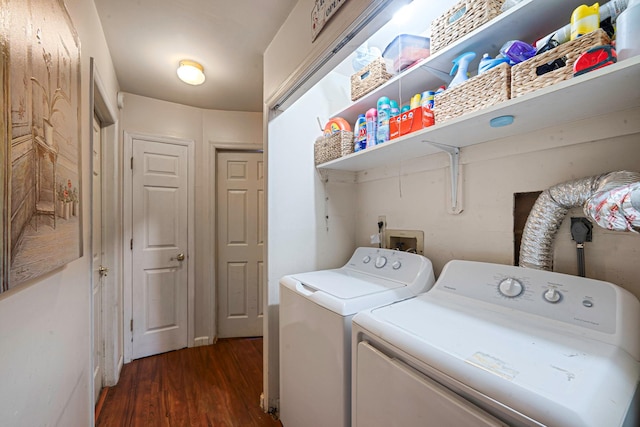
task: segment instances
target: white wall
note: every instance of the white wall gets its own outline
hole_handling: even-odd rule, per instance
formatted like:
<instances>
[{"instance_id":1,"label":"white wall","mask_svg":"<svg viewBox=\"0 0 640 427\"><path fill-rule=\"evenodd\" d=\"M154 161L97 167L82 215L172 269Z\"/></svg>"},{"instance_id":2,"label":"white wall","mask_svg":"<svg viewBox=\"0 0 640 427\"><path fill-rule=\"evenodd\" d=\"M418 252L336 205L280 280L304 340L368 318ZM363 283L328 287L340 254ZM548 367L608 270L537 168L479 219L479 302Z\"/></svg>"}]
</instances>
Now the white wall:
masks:
<instances>
[{"instance_id":1,"label":"white wall","mask_svg":"<svg viewBox=\"0 0 640 427\"><path fill-rule=\"evenodd\" d=\"M446 262L452 259L464 259L509 264L513 263L514 240L513 227L514 193L540 191L559 183L616 170L640 171L640 137L638 133L603 139L602 134L618 132L623 123L640 123L640 109L633 109L612 117L587 120L522 136L464 148L460 151L464 181L462 185L464 211L459 215L448 214L448 157L445 153L408 161L402 167L402 174L397 164L360 174L356 190L358 216L356 236L358 245L366 245L370 234L375 232L378 215L386 215L388 227L392 229L424 230L425 256L432 259L437 276ZM612 232L594 226L592 243L585 243L586 277L609 281L625 288L640 298L640 280L636 263L640 256L640 234ZM570 220L566 219L558 232L555 243L554 271L577 275L576 247L570 236ZM571 210L567 217L584 215L580 208Z\"/></svg>"},{"instance_id":2,"label":"white wall","mask_svg":"<svg viewBox=\"0 0 640 427\"><path fill-rule=\"evenodd\" d=\"M91 255L90 193L91 183L90 167L91 163L90 142L89 71L90 57L94 57L110 97L115 98L118 89L115 74L93 1L89 0L65 0L66 5L81 42L82 93L81 106L82 181L83 233L84 256L47 276L0 295L0 397L0 424L10 426L34 426L39 425L66 426L91 426L93 415L91 380L92 375L91 356Z\"/></svg>"},{"instance_id":3,"label":"white wall","mask_svg":"<svg viewBox=\"0 0 640 427\"><path fill-rule=\"evenodd\" d=\"M215 208L215 187L214 183L215 171L211 169L215 164L215 147L233 148L253 148L262 146L262 113L206 110L125 93L121 128L124 132L185 139L195 141L195 222L195 337L199 344L213 342L215 335L215 244L214 240ZM125 312L125 324L130 315Z\"/></svg>"}]
</instances>

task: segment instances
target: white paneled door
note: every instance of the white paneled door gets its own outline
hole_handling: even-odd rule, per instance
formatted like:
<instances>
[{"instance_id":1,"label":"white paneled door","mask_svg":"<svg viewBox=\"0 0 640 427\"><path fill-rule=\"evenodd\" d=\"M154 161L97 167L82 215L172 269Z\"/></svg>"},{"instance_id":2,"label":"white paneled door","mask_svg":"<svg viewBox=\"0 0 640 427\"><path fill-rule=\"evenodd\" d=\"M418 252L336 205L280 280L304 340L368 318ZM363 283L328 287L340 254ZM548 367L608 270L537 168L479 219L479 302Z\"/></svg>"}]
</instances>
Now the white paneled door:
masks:
<instances>
[{"instance_id":1,"label":"white paneled door","mask_svg":"<svg viewBox=\"0 0 640 427\"><path fill-rule=\"evenodd\" d=\"M132 309L132 355L134 359L186 347L188 343L188 252L188 148L183 145L140 139L134 139L133 144L132 205L133 233L132 250L133 254Z\"/></svg>"},{"instance_id":2,"label":"white paneled door","mask_svg":"<svg viewBox=\"0 0 640 427\"><path fill-rule=\"evenodd\" d=\"M217 255L218 337L229 337L262 336L263 327L263 293L264 271L263 255L265 227L264 168L262 152L219 152L217 158L216 170L217 202Z\"/></svg>"}]
</instances>

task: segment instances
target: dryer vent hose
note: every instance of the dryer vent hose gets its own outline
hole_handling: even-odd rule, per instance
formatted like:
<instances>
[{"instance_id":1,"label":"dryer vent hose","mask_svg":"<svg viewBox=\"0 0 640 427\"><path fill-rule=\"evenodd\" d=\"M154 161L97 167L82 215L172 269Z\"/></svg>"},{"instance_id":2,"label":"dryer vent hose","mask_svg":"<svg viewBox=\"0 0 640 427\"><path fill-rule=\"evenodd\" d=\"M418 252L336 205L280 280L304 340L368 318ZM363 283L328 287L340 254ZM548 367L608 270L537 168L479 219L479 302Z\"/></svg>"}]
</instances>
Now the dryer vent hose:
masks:
<instances>
[{"instance_id":1,"label":"dryer vent hose","mask_svg":"<svg viewBox=\"0 0 640 427\"><path fill-rule=\"evenodd\" d=\"M599 226L610 230L640 232L640 173L624 171L619 171L561 183L542 192L534 205L525 225L521 244L519 265L524 267L545 270L552 270L553 262L553 243L559 227L570 209L582 206L587 217Z\"/></svg>"}]
</instances>

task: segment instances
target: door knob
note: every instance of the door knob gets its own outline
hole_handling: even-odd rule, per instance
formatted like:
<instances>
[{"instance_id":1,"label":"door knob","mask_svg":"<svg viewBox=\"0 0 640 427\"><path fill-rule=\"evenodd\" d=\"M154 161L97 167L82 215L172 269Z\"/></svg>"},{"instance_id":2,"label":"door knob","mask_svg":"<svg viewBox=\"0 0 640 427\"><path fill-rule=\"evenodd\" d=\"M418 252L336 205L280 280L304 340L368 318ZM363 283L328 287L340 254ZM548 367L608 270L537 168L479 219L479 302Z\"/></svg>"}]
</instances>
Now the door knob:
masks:
<instances>
[{"instance_id":1,"label":"door knob","mask_svg":"<svg viewBox=\"0 0 640 427\"><path fill-rule=\"evenodd\" d=\"M186 258L185 257L184 253L179 253L174 259L173 257L169 260L175 260L182 261Z\"/></svg>"},{"instance_id":2,"label":"door knob","mask_svg":"<svg viewBox=\"0 0 640 427\"><path fill-rule=\"evenodd\" d=\"M105 275L106 277L109 270L107 267L101 266L98 269L99 275L104 277Z\"/></svg>"}]
</instances>

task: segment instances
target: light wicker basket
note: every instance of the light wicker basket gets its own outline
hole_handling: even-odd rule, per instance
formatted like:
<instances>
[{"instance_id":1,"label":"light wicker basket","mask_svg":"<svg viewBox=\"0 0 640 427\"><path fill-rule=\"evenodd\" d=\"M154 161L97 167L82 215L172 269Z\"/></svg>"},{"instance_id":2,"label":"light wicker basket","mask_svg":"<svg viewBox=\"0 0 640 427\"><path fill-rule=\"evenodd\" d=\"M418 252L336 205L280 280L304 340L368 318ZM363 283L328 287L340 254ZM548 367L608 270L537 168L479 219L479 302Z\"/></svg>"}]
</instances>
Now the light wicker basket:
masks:
<instances>
[{"instance_id":1,"label":"light wicker basket","mask_svg":"<svg viewBox=\"0 0 640 427\"><path fill-rule=\"evenodd\" d=\"M435 104L434 111L436 124L442 123L470 112L477 111L510 99L510 72L511 68L507 63L503 63L479 75L473 77L462 83L435 96Z\"/></svg>"},{"instance_id":2,"label":"light wicker basket","mask_svg":"<svg viewBox=\"0 0 640 427\"><path fill-rule=\"evenodd\" d=\"M339 131L327 136L322 136L317 138L314 145L314 157L315 165L322 164L354 152L354 137L353 132L347 131Z\"/></svg>"},{"instance_id":3,"label":"light wicker basket","mask_svg":"<svg viewBox=\"0 0 640 427\"><path fill-rule=\"evenodd\" d=\"M383 84L391 78L392 74L388 72L387 61L380 56L359 71L351 76L351 100L355 101Z\"/></svg>"},{"instance_id":4,"label":"light wicker basket","mask_svg":"<svg viewBox=\"0 0 640 427\"><path fill-rule=\"evenodd\" d=\"M462 0L441 16L433 21L431 27L431 53L441 49L489 21L501 13L501 7L505 0Z\"/></svg>"},{"instance_id":5,"label":"light wicker basket","mask_svg":"<svg viewBox=\"0 0 640 427\"><path fill-rule=\"evenodd\" d=\"M563 81L572 78L574 64L580 55L595 46L610 44L611 42L609 37L604 30L599 29L569 42L564 43L551 50L523 62L512 67L511 97L514 98ZM541 75L537 75L538 68L550 63L560 58L565 61L565 66Z\"/></svg>"}]
</instances>

